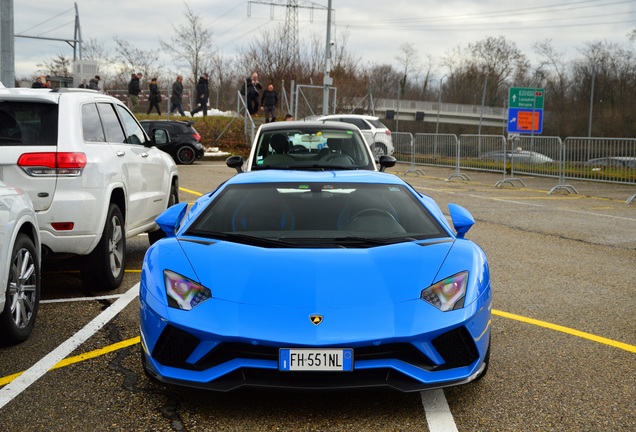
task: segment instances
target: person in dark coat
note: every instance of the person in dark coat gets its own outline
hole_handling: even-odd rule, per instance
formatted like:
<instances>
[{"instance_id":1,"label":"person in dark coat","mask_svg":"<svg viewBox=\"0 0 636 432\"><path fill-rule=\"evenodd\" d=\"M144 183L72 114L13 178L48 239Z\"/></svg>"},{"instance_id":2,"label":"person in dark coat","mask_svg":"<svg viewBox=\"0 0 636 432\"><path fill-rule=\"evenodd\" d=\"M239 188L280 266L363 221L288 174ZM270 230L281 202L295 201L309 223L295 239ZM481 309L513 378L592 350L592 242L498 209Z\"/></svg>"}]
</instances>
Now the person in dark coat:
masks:
<instances>
[{"instance_id":1,"label":"person in dark coat","mask_svg":"<svg viewBox=\"0 0 636 432\"><path fill-rule=\"evenodd\" d=\"M99 75L95 75L95 77L91 79L90 79L88 87L93 90L99 90L99 83L100 79L101 79Z\"/></svg>"},{"instance_id":2,"label":"person in dark coat","mask_svg":"<svg viewBox=\"0 0 636 432\"><path fill-rule=\"evenodd\" d=\"M143 75L141 73L131 74L131 79L128 85L128 94L129 108L134 112L139 103L139 96L141 92L140 81Z\"/></svg>"},{"instance_id":3,"label":"person in dark coat","mask_svg":"<svg viewBox=\"0 0 636 432\"><path fill-rule=\"evenodd\" d=\"M45 86L42 82L42 81L41 77L37 77L35 82L32 84L32 88L45 88Z\"/></svg>"},{"instance_id":4,"label":"person in dark coat","mask_svg":"<svg viewBox=\"0 0 636 432\"><path fill-rule=\"evenodd\" d=\"M197 97L196 95L196 100L199 105L198 107L191 111L191 116L195 116L193 115L202 110L203 114L203 118L207 116L207 105L209 97L208 78L208 74L203 74L200 78L197 84L196 89Z\"/></svg>"},{"instance_id":5,"label":"person in dark coat","mask_svg":"<svg viewBox=\"0 0 636 432\"><path fill-rule=\"evenodd\" d=\"M274 89L273 83L269 83L266 90L263 92L260 103L261 107L264 112L265 118L265 123L272 122L276 120L276 107L278 103L278 98L277 93Z\"/></svg>"},{"instance_id":6,"label":"person in dark coat","mask_svg":"<svg viewBox=\"0 0 636 432\"><path fill-rule=\"evenodd\" d=\"M182 106L183 84L182 85L183 77L179 74L172 86L171 103L170 111L171 115L177 109L181 116L185 116Z\"/></svg>"},{"instance_id":7,"label":"person in dark coat","mask_svg":"<svg viewBox=\"0 0 636 432\"><path fill-rule=\"evenodd\" d=\"M252 76L246 80L247 82L247 104L248 112L252 115L257 115L259 110L260 102L260 93L262 89L262 86L258 80L258 72L253 72Z\"/></svg>"},{"instance_id":8,"label":"person in dark coat","mask_svg":"<svg viewBox=\"0 0 636 432\"><path fill-rule=\"evenodd\" d=\"M157 78L152 78L149 84L149 92L150 90L149 99L149 106L147 112L149 115L153 108L154 107L159 115L161 115L161 112L159 104L162 99L161 94L158 88L157 82Z\"/></svg>"}]
</instances>

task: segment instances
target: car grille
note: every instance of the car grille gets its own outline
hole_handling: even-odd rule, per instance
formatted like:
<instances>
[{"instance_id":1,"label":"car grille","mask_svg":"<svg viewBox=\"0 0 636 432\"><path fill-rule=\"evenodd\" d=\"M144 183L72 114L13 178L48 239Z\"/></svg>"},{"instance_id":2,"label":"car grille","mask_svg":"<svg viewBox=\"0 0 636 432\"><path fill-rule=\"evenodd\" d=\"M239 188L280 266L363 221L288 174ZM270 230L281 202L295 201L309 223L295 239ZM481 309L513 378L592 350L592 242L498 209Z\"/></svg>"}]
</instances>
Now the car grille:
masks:
<instances>
[{"instance_id":1,"label":"car grille","mask_svg":"<svg viewBox=\"0 0 636 432\"><path fill-rule=\"evenodd\" d=\"M189 333L169 325L162 333L153 350L152 357L162 365L191 370L205 370L236 358L278 361L278 347L240 343L221 343L198 361L194 364L185 362L199 344L200 339ZM470 365L478 358L478 351L469 333L463 326L443 334L432 341L434 347L446 362L440 365L436 364L419 350L412 343L399 343L354 347L356 361L386 359L397 359L422 369L431 371L447 369ZM285 347L294 348L288 345Z\"/></svg>"}]
</instances>

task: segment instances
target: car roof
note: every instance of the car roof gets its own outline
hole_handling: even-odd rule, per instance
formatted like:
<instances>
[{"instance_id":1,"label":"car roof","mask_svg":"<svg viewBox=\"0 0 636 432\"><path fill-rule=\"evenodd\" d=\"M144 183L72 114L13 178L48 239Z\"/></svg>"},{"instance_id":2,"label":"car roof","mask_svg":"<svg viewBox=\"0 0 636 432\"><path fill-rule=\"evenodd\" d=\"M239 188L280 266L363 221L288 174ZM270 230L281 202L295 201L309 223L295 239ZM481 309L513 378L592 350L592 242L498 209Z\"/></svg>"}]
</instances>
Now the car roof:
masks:
<instances>
[{"instance_id":1,"label":"car roof","mask_svg":"<svg viewBox=\"0 0 636 432\"><path fill-rule=\"evenodd\" d=\"M35 88L4 88L0 87L0 100L14 100L40 102L59 103L60 98L71 98L80 101L84 100L91 101L100 100L117 101L119 104L124 105L119 99L99 92L95 90L76 88L63 88L55 89L43 88L39 89Z\"/></svg>"},{"instance_id":2,"label":"car roof","mask_svg":"<svg viewBox=\"0 0 636 432\"><path fill-rule=\"evenodd\" d=\"M284 182L327 182L340 183L345 182L373 184L377 183L403 185L407 184L401 178L393 174L382 172L366 170L340 171L318 171L296 170L259 170L242 173L233 177L226 182L227 185L234 184L248 184L261 183Z\"/></svg>"},{"instance_id":3,"label":"car roof","mask_svg":"<svg viewBox=\"0 0 636 432\"><path fill-rule=\"evenodd\" d=\"M301 127L313 126L318 127L322 127L326 124L335 129L346 130L359 130L355 126L347 123L318 121L312 120L307 121L301 120L295 121L286 121L265 123L259 127L259 132L263 133L268 132L282 130L295 130Z\"/></svg>"},{"instance_id":4,"label":"car roof","mask_svg":"<svg viewBox=\"0 0 636 432\"><path fill-rule=\"evenodd\" d=\"M368 115L354 114L334 114L330 115L326 115L318 117L321 119L338 118L357 118L369 120L379 120L379 117L375 116Z\"/></svg>"}]
</instances>

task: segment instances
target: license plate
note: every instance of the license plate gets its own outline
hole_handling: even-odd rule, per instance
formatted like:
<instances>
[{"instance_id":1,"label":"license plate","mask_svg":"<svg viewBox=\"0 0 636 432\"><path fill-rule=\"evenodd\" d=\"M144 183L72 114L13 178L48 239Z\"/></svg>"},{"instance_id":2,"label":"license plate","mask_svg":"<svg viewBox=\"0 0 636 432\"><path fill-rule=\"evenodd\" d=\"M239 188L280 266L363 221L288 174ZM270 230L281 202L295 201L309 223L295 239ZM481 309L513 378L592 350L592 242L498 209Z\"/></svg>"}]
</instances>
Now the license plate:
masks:
<instances>
[{"instance_id":1,"label":"license plate","mask_svg":"<svg viewBox=\"0 0 636 432\"><path fill-rule=\"evenodd\" d=\"M279 349L279 370L284 371L353 371L353 349L343 348L325 348L321 349L306 348L292 349Z\"/></svg>"}]
</instances>

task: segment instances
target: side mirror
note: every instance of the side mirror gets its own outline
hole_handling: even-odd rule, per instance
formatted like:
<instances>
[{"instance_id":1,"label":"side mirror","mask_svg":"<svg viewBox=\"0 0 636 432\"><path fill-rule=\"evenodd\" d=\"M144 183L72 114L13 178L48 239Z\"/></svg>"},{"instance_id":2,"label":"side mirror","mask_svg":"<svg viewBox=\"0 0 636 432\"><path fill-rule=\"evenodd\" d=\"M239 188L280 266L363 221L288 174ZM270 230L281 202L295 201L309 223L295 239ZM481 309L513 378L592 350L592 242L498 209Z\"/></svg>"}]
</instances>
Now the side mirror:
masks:
<instances>
[{"instance_id":1,"label":"side mirror","mask_svg":"<svg viewBox=\"0 0 636 432\"><path fill-rule=\"evenodd\" d=\"M167 237L174 237L177 230L182 220L186 213L188 204L187 202L183 202L174 205L165 210L156 220L156 222L162 230L166 233Z\"/></svg>"},{"instance_id":2,"label":"side mirror","mask_svg":"<svg viewBox=\"0 0 636 432\"><path fill-rule=\"evenodd\" d=\"M457 238L463 238L468 231L475 223L474 219L470 213L464 208L458 205L451 203L447 206L449 207L450 214L453 225L457 233Z\"/></svg>"},{"instance_id":3,"label":"side mirror","mask_svg":"<svg viewBox=\"0 0 636 432\"><path fill-rule=\"evenodd\" d=\"M388 168L395 166L396 162L396 158L393 157L393 156L383 155L379 157L380 171L383 172Z\"/></svg>"},{"instance_id":4,"label":"side mirror","mask_svg":"<svg viewBox=\"0 0 636 432\"><path fill-rule=\"evenodd\" d=\"M242 168L243 162L244 162L242 157L238 155L233 155L235 156L231 156L226 159L226 164L228 167L236 169L237 173L241 173L243 172Z\"/></svg>"},{"instance_id":5,"label":"side mirror","mask_svg":"<svg viewBox=\"0 0 636 432\"><path fill-rule=\"evenodd\" d=\"M153 132L152 140L154 145L164 145L170 142L170 136L166 129L154 129Z\"/></svg>"}]
</instances>

